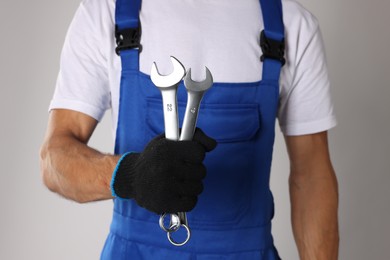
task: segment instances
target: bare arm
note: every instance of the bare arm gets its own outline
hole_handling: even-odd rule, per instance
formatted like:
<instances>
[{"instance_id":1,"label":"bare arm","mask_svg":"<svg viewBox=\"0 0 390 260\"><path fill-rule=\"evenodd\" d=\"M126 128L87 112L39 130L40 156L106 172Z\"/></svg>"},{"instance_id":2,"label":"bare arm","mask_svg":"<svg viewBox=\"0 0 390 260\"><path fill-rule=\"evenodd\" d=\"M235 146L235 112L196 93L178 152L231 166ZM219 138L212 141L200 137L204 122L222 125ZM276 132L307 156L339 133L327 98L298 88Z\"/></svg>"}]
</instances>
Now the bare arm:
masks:
<instances>
[{"instance_id":1,"label":"bare arm","mask_svg":"<svg viewBox=\"0 0 390 260\"><path fill-rule=\"evenodd\" d=\"M69 199L82 203L113 198L111 197L110 184L111 178L119 157L111 155L103 154L87 146L88 141L97 124L96 120L84 114L70 110L53 110L50 114L47 132L44 142L41 148L41 171L43 180L45 184L50 190L59 194Z\"/></svg>"},{"instance_id":2,"label":"bare arm","mask_svg":"<svg viewBox=\"0 0 390 260\"><path fill-rule=\"evenodd\" d=\"M338 228L338 190L336 177L331 163L328 149L327 132L318 133L318 134L290 137L285 137L291 164L291 171L289 181L292 210L292 222L294 235L298 248L301 260L336 260L338 257L338 245L339 241Z\"/></svg>"}]
</instances>

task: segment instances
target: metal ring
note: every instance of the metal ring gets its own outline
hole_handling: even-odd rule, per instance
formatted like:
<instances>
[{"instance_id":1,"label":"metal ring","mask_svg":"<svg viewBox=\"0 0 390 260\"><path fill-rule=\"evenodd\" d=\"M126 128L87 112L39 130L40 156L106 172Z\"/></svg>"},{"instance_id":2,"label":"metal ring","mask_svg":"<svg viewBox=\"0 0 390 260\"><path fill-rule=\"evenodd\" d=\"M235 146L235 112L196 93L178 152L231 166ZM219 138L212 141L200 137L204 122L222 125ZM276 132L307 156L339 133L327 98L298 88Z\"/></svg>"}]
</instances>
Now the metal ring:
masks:
<instances>
[{"instance_id":1,"label":"metal ring","mask_svg":"<svg viewBox=\"0 0 390 260\"><path fill-rule=\"evenodd\" d=\"M176 214L170 214L171 219L170 220L170 226L168 227L167 228L164 224L165 217L168 215L165 213L160 216L159 223L161 229L166 232L169 233L175 232L180 229L180 225L181 225L179 216Z\"/></svg>"},{"instance_id":2,"label":"metal ring","mask_svg":"<svg viewBox=\"0 0 390 260\"><path fill-rule=\"evenodd\" d=\"M184 224L180 225L180 227L184 227L186 229L187 233L187 238L181 243L179 243L174 240L173 240L172 236L172 232L168 232L167 235L168 239L172 245L179 247L184 245L190 240L191 236L191 232L188 226ZM180 228L175 231L176 233Z\"/></svg>"}]
</instances>

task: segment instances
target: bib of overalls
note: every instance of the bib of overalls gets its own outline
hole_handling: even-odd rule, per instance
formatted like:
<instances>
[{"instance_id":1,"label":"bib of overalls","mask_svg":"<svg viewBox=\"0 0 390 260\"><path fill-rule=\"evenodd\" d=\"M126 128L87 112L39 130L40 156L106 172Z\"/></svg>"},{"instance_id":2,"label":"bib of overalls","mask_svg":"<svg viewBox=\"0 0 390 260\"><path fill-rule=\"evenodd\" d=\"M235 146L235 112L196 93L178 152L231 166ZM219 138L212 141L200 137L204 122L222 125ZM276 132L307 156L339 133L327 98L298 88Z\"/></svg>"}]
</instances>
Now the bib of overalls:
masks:
<instances>
[{"instance_id":1,"label":"bib of overalls","mask_svg":"<svg viewBox=\"0 0 390 260\"><path fill-rule=\"evenodd\" d=\"M204 97L200 108L197 126L218 142L217 148L206 156L204 163L207 168L207 176L204 181L204 189L195 208L187 214L189 225L191 229L191 239L185 246L177 247L171 245L165 232L161 230L158 223L160 216L138 206L134 200L114 199L114 213L109 235L101 256L102 259L254 259L274 260L280 259L274 246L271 231L271 221L274 213L273 198L269 186L269 182L279 95L279 79L281 62L271 59L264 59L263 74L261 82L241 83L215 83ZM151 81L150 76L139 71L139 52L136 48L121 52L122 66L118 123L116 136L115 153L120 154L127 152L141 152L149 141L164 131L163 111L161 94ZM280 0L261 1L266 34L280 40L284 38ZM117 0L116 21L119 26L139 27L138 14L140 3L135 4L128 0ZM187 93L182 81L178 90L179 119L183 118L187 100Z\"/></svg>"}]
</instances>

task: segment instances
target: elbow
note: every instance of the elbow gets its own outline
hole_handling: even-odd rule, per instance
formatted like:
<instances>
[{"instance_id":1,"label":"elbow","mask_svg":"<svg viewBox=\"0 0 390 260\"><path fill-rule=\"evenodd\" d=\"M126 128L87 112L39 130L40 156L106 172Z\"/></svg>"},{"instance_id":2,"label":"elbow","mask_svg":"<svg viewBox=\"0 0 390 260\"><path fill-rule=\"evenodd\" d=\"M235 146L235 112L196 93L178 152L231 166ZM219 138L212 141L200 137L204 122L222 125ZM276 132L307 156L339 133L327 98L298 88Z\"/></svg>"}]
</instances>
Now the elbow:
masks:
<instances>
[{"instance_id":1,"label":"elbow","mask_svg":"<svg viewBox=\"0 0 390 260\"><path fill-rule=\"evenodd\" d=\"M58 188L54 179L54 174L51 172L53 171L50 166L50 150L47 144L43 144L40 149L40 167L41 179L43 183L49 190L53 192L58 193Z\"/></svg>"},{"instance_id":2,"label":"elbow","mask_svg":"<svg viewBox=\"0 0 390 260\"><path fill-rule=\"evenodd\" d=\"M89 200L80 196L76 196L72 198L70 198L70 199L75 202L79 204L86 204L91 202L91 200Z\"/></svg>"}]
</instances>

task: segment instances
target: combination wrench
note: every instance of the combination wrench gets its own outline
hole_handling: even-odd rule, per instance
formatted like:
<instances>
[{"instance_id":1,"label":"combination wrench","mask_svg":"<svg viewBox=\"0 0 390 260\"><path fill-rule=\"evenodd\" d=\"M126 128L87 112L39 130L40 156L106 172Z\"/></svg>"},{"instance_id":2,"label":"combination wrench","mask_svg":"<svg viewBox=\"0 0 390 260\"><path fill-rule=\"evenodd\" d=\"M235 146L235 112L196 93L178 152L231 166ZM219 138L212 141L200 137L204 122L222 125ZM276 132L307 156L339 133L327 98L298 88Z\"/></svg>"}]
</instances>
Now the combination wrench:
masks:
<instances>
[{"instance_id":1,"label":"combination wrench","mask_svg":"<svg viewBox=\"0 0 390 260\"><path fill-rule=\"evenodd\" d=\"M179 140L182 141L187 141L192 140L194 134L199 113L200 104L206 91L213 85L213 78L211 73L206 66L206 77L204 81L198 82L192 80L191 75L191 69L189 69L184 79L184 84L187 91L187 103L183 122L182 129ZM190 237L190 231L187 219L186 212L180 212L175 215L179 218L179 227L176 231L182 226L186 229L187 233L187 238L181 243L176 242L172 237L172 232L167 232L168 239L173 245L178 246L183 246L189 241ZM171 223L174 225L177 223ZM161 217L164 218L164 215Z\"/></svg>"},{"instance_id":2,"label":"combination wrench","mask_svg":"<svg viewBox=\"0 0 390 260\"><path fill-rule=\"evenodd\" d=\"M152 67L151 78L153 83L159 88L162 94L164 110L164 121L166 134L166 138L172 140L181 141L192 140L196 128L196 124L199 113L200 104L205 93L213 84L213 78L211 73L206 66L206 79L200 82L193 81L191 77L191 69L189 69L186 75L183 65L175 58L171 57L174 69L173 73L167 76L163 76L159 74L155 62ZM162 229L167 232L168 239L174 246L183 246L188 242L191 236L191 232L188 224L187 217L185 212L180 212L175 214L171 214L169 228L164 225L166 214L163 214L160 218L159 224ZM178 135L179 130L178 125L177 100L177 89L180 82L185 75L184 84L187 91L187 103L180 138ZM187 233L187 237L183 242L179 243L172 238L172 234L180 229L180 227L184 227ZM180 75L182 75L181 79L179 81ZM169 132L167 135L167 129Z\"/></svg>"},{"instance_id":3,"label":"combination wrench","mask_svg":"<svg viewBox=\"0 0 390 260\"><path fill-rule=\"evenodd\" d=\"M150 76L153 83L161 92L163 104L165 135L166 139L177 141L179 140L179 126L178 117L177 94L177 89L181 81L184 77L186 72L184 67L176 58L171 56L170 58L173 66L173 72L168 75L161 75L158 70L155 62L153 63ZM180 227L181 223L180 224L179 216L175 214L171 214L171 218L170 223L168 227L165 226L164 221L166 214L163 214L159 221L160 226L165 232L169 233L177 231Z\"/></svg>"}]
</instances>

